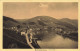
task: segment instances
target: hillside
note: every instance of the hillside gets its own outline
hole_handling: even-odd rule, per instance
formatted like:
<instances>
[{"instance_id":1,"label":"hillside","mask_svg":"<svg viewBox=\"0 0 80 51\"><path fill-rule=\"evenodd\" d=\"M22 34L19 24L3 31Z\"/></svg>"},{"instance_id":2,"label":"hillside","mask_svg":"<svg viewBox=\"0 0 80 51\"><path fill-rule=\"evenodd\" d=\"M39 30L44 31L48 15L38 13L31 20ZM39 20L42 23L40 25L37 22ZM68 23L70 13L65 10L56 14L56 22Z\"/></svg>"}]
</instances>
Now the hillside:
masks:
<instances>
[{"instance_id":1,"label":"hillside","mask_svg":"<svg viewBox=\"0 0 80 51\"><path fill-rule=\"evenodd\" d=\"M77 28L78 26L78 20L77 19L73 19L63 18L64 19L60 19L60 21L65 22L71 24Z\"/></svg>"},{"instance_id":2,"label":"hillside","mask_svg":"<svg viewBox=\"0 0 80 51\"><path fill-rule=\"evenodd\" d=\"M65 19L61 19L59 20L49 16L37 16L33 18L29 19L14 19L4 16L3 17L3 29L4 27L3 32L3 48L7 48L11 45L9 44L15 43L19 46L16 47L23 48L30 48L30 47L27 43L25 37L22 35L21 37L21 32L27 30L29 27L29 29L32 28L33 38L37 38L37 42L38 40L41 41L46 41L46 42L54 38L56 38L56 37L57 35L62 37L61 40L63 37L64 41L67 37L67 40L69 38L70 39L78 42L78 28L77 24L78 26L78 21L77 20ZM16 25L18 29L14 28L14 29L11 28L15 26L16 28ZM36 46L33 42L32 45L34 45L36 48ZM59 37L58 39L61 41ZM56 39L54 40L58 41ZM62 42L64 42L63 40ZM21 26L18 26L19 25ZM21 28L18 28L19 27Z\"/></svg>"},{"instance_id":3,"label":"hillside","mask_svg":"<svg viewBox=\"0 0 80 51\"><path fill-rule=\"evenodd\" d=\"M4 16L3 17L3 26L6 27L10 27L19 25L19 22L11 18Z\"/></svg>"},{"instance_id":4,"label":"hillside","mask_svg":"<svg viewBox=\"0 0 80 51\"><path fill-rule=\"evenodd\" d=\"M5 27L12 27L13 26L21 25L22 27L21 29L23 29L28 27L28 28L32 28L34 31L36 35L35 37L38 37L38 38L43 39L45 38L45 36L48 36L49 37L49 36L52 36L56 34L63 35L64 37L69 37L70 36L70 34L73 34L73 33L76 34L76 39L77 39L78 33L77 31L78 31L78 26L75 26L79 24L76 24L77 23L77 21L73 21L70 18L69 21L65 20L65 19L59 20L49 16L36 16L36 17L30 19L23 19L23 20L14 20L15 19L9 18L9 17L5 17L5 16L3 16L3 26L5 26ZM75 39L71 37L70 38ZM70 24L69 22L71 22ZM76 25L75 24L76 24Z\"/></svg>"},{"instance_id":5,"label":"hillside","mask_svg":"<svg viewBox=\"0 0 80 51\"><path fill-rule=\"evenodd\" d=\"M24 23L27 25L32 25L29 23L34 23L34 25L41 26L39 25L44 26L55 27L53 28L58 27L65 29L69 29L73 30L77 29L77 26L75 26L79 24L74 24L74 25L69 23L67 20L67 22L63 20L65 19L61 20L58 20L49 16L37 16L31 19L29 19L23 22ZM76 22L75 20L74 22Z\"/></svg>"}]
</instances>

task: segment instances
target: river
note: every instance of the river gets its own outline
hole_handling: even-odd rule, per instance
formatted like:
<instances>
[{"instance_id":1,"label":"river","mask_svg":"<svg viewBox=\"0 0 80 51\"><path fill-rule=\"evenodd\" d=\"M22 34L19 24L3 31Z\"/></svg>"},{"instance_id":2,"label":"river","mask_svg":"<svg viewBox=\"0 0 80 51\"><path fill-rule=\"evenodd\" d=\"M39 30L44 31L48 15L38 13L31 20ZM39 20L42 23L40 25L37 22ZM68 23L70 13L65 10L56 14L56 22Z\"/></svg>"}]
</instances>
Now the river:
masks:
<instances>
[{"instance_id":1,"label":"river","mask_svg":"<svg viewBox=\"0 0 80 51\"><path fill-rule=\"evenodd\" d=\"M42 40L43 41L37 41L39 45L42 49L47 49L45 48L50 49L55 49L53 48L60 49L73 49L78 48L78 42L70 39L68 38L64 38L61 36L56 34L56 35L52 37L52 36L49 38L47 37Z\"/></svg>"}]
</instances>

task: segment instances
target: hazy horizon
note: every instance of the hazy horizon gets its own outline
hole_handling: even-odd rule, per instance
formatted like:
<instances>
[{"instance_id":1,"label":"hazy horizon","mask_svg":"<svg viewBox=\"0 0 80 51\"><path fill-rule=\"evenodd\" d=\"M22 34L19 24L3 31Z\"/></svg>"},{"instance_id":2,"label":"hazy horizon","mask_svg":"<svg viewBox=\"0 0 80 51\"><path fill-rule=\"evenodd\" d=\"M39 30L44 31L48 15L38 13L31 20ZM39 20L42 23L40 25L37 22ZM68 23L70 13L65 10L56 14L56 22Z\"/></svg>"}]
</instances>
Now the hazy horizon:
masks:
<instances>
[{"instance_id":1,"label":"hazy horizon","mask_svg":"<svg viewBox=\"0 0 80 51\"><path fill-rule=\"evenodd\" d=\"M48 16L58 19L66 18L73 19L78 19L78 3L76 2L4 2L3 5L3 15L14 19L28 19L38 16Z\"/></svg>"},{"instance_id":2,"label":"hazy horizon","mask_svg":"<svg viewBox=\"0 0 80 51\"><path fill-rule=\"evenodd\" d=\"M71 18L54 18L56 19L69 19ZM22 20L23 19L18 19L10 17L8 18L10 18L18 20ZM30 18L22 18L25 19L32 19ZM70 19L72 20L77 20L79 19ZM37 17L36 15L35 17L31 17L33 18ZM8 17L7 15L6 17ZM52 16L48 16L50 17ZM4 15L3 14L3 16L4 16ZM53 18L55 17L52 17Z\"/></svg>"}]
</instances>

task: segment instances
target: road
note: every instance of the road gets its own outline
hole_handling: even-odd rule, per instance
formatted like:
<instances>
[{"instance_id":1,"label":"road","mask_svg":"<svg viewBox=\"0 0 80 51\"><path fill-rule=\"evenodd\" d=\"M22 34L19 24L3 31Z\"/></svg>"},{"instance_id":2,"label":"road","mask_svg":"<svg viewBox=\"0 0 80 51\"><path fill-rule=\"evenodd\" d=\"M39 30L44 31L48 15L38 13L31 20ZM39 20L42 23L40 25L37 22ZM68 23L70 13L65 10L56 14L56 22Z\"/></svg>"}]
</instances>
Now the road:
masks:
<instances>
[{"instance_id":1,"label":"road","mask_svg":"<svg viewBox=\"0 0 80 51\"><path fill-rule=\"evenodd\" d=\"M27 34L25 35L26 39L26 40L29 46L33 49L35 49L29 41L29 38Z\"/></svg>"}]
</instances>

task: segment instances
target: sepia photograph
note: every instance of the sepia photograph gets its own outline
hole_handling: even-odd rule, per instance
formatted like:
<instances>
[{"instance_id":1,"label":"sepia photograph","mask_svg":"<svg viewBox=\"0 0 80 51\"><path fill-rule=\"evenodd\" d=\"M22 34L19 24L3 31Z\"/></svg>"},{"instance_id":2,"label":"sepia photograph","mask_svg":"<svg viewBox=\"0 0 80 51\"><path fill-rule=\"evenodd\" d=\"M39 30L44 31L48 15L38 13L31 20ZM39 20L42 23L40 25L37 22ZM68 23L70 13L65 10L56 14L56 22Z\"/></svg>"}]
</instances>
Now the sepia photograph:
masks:
<instances>
[{"instance_id":1,"label":"sepia photograph","mask_svg":"<svg viewBox=\"0 0 80 51\"><path fill-rule=\"evenodd\" d=\"M78 49L78 2L3 2L3 49Z\"/></svg>"}]
</instances>

